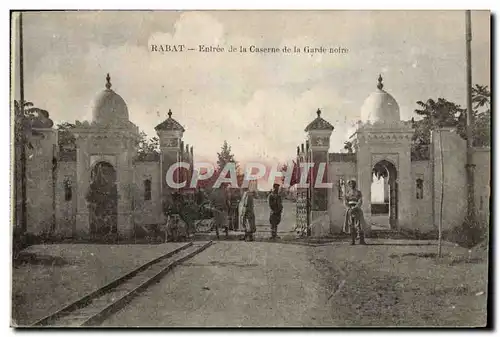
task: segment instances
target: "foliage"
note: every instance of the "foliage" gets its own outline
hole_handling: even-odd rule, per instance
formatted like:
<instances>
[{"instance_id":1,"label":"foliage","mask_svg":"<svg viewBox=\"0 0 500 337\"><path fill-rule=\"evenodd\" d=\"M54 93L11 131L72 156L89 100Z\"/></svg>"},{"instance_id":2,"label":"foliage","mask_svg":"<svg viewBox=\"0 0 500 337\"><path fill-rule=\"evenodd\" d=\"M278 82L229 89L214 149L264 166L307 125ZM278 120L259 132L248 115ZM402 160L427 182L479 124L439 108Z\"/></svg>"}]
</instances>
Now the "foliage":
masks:
<instances>
[{"instance_id":1,"label":"foliage","mask_svg":"<svg viewBox=\"0 0 500 337\"><path fill-rule=\"evenodd\" d=\"M487 110L490 110L490 101L491 93L487 86L484 86L476 84L472 89L472 103L474 104L473 108L474 110L478 110L480 108L486 107Z\"/></svg>"},{"instance_id":2,"label":"foliage","mask_svg":"<svg viewBox=\"0 0 500 337\"><path fill-rule=\"evenodd\" d=\"M448 233L445 234L446 239L452 242L456 243L460 246L465 248L470 249L474 247L488 238L488 223L475 219L471 219L467 217L462 224L455 227Z\"/></svg>"},{"instance_id":3,"label":"foliage","mask_svg":"<svg viewBox=\"0 0 500 337\"><path fill-rule=\"evenodd\" d=\"M72 123L65 122L60 124L59 125L58 123L56 127L58 131L58 143L60 150L65 151L63 150L70 149L76 149L76 139L74 135L71 130L75 128L77 126L76 125Z\"/></svg>"},{"instance_id":4,"label":"foliage","mask_svg":"<svg viewBox=\"0 0 500 337\"><path fill-rule=\"evenodd\" d=\"M344 150L348 151L346 152L349 153L351 154L354 153L353 145L352 142L348 141L344 142Z\"/></svg>"},{"instance_id":5,"label":"foliage","mask_svg":"<svg viewBox=\"0 0 500 337\"><path fill-rule=\"evenodd\" d=\"M225 140L221 148L221 152L217 152L217 166L212 176L208 179L198 181L198 187L207 189L211 189L219 177L220 174L224 168L228 163L234 163L236 167L237 181L240 187L243 182L244 175L241 171L239 166L231 152L231 146ZM228 172L224 178L228 178L230 173ZM201 174L205 174L207 172L202 170ZM224 184L220 185L224 187Z\"/></svg>"},{"instance_id":6,"label":"foliage","mask_svg":"<svg viewBox=\"0 0 500 337\"><path fill-rule=\"evenodd\" d=\"M467 138L466 132L467 114L466 110L459 105L442 98L435 100L431 98L424 102L420 101L417 102L418 108L414 110L416 114L422 117L419 121L412 118L412 126L415 130L412 140L412 158L417 159L428 159L431 130L434 128L445 127L451 127L456 128L457 132L463 139ZM476 85L472 89L472 95L474 123L472 129L474 146L491 146L490 134L491 124L490 101L491 94L487 86Z\"/></svg>"},{"instance_id":7,"label":"foliage","mask_svg":"<svg viewBox=\"0 0 500 337\"><path fill-rule=\"evenodd\" d=\"M225 140L221 148L221 152L218 152L217 155L218 159L217 160L218 171L220 172L228 163L236 163L234 156L231 152L231 147L227 142Z\"/></svg>"},{"instance_id":8,"label":"foliage","mask_svg":"<svg viewBox=\"0 0 500 337\"><path fill-rule=\"evenodd\" d=\"M39 127L44 127L49 128L53 126L53 122L49 119L49 114L46 110L35 107L32 102L25 101L23 102L16 100L14 102L14 126L15 140L16 144L24 144L32 148L29 138L35 131L32 129Z\"/></svg>"},{"instance_id":9,"label":"foliage","mask_svg":"<svg viewBox=\"0 0 500 337\"><path fill-rule=\"evenodd\" d=\"M139 135L139 139L137 144L138 148L138 153L137 151L138 159L142 160L150 158L156 159L159 158L160 153L159 148L159 141L158 137L153 137L148 139L146 134L142 130Z\"/></svg>"}]
</instances>

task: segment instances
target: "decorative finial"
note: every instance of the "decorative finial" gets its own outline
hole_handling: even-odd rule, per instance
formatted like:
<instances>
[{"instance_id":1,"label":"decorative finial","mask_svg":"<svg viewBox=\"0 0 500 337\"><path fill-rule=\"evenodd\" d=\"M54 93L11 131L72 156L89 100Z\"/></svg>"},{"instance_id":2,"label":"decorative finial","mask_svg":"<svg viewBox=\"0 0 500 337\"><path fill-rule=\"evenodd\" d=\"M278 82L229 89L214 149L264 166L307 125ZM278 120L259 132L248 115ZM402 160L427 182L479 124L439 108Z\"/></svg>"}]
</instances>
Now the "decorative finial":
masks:
<instances>
[{"instance_id":1,"label":"decorative finial","mask_svg":"<svg viewBox=\"0 0 500 337\"><path fill-rule=\"evenodd\" d=\"M107 89L110 89L111 88L111 84L110 80L111 80L109 73L108 73L106 77L106 85L105 85Z\"/></svg>"},{"instance_id":2,"label":"decorative finial","mask_svg":"<svg viewBox=\"0 0 500 337\"><path fill-rule=\"evenodd\" d=\"M170 110L169 108L168 115L170 119L172 115L172 113L171 108Z\"/></svg>"},{"instance_id":3,"label":"decorative finial","mask_svg":"<svg viewBox=\"0 0 500 337\"><path fill-rule=\"evenodd\" d=\"M382 74L379 74L377 88L380 90L382 90L383 86L383 79L381 75Z\"/></svg>"},{"instance_id":4,"label":"decorative finial","mask_svg":"<svg viewBox=\"0 0 500 337\"><path fill-rule=\"evenodd\" d=\"M321 114L321 110L318 108L317 113L316 111L318 118L319 118Z\"/></svg>"}]
</instances>

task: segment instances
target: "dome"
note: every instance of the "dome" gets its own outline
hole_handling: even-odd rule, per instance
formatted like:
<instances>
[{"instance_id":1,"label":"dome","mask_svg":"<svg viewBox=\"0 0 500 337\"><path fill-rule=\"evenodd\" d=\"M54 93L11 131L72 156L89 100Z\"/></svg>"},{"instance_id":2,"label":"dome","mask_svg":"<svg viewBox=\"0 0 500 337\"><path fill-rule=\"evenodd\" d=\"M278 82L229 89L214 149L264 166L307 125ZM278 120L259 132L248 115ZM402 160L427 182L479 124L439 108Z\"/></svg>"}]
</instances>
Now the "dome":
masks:
<instances>
[{"instance_id":1,"label":"dome","mask_svg":"<svg viewBox=\"0 0 500 337\"><path fill-rule=\"evenodd\" d=\"M109 73L106 78L107 81L105 90L98 94L94 101L92 109L92 121L99 124L108 125L112 125L129 124L129 117L127 105L121 96L114 92L111 88Z\"/></svg>"},{"instance_id":2,"label":"dome","mask_svg":"<svg viewBox=\"0 0 500 337\"><path fill-rule=\"evenodd\" d=\"M368 122L372 123L377 122L391 123L400 121L400 113L399 106L393 96L383 90L382 77L379 75L377 90L368 96L361 109L361 122Z\"/></svg>"}]
</instances>

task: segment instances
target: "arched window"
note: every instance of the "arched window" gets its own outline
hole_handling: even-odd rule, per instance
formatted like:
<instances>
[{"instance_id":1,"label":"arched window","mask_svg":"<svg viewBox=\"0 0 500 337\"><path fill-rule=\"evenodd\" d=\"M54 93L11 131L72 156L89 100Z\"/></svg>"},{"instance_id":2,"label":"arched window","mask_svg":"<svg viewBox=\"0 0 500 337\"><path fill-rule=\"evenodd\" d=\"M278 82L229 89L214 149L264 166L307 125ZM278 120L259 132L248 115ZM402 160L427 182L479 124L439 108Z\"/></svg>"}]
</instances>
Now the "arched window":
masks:
<instances>
[{"instance_id":1,"label":"arched window","mask_svg":"<svg viewBox=\"0 0 500 337\"><path fill-rule=\"evenodd\" d=\"M146 179L145 181L144 179L144 199L147 200L151 200L151 181L150 179Z\"/></svg>"},{"instance_id":2,"label":"arched window","mask_svg":"<svg viewBox=\"0 0 500 337\"><path fill-rule=\"evenodd\" d=\"M71 201L72 199L72 187L71 180L69 179L65 179L64 182L64 191L65 201Z\"/></svg>"},{"instance_id":3,"label":"arched window","mask_svg":"<svg viewBox=\"0 0 500 337\"><path fill-rule=\"evenodd\" d=\"M420 179L420 178L416 180L416 199L423 199L423 179Z\"/></svg>"}]
</instances>

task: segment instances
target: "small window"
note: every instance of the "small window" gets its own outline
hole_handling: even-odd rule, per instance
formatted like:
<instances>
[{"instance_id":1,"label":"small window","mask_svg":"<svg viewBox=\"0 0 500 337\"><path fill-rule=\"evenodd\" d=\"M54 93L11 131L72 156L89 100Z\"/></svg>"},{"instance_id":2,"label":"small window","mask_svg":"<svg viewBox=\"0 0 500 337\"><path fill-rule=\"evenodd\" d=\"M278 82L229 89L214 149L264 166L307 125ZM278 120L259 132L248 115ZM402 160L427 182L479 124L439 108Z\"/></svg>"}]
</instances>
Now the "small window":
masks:
<instances>
[{"instance_id":1,"label":"small window","mask_svg":"<svg viewBox=\"0 0 500 337\"><path fill-rule=\"evenodd\" d=\"M480 196L479 209L479 210L483 210L484 206L484 201L483 196Z\"/></svg>"},{"instance_id":2,"label":"small window","mask_svg":"<svg viewBox=\"0 0 500 337\"><path fill-rule=\"evenodd\" d=\"M72 199L72 187L71 180L67 179L64 182L64 191L65 201L71 201Z\"/></svg>"},{"instance_id":3,"label":"small window","mask_svg":"<svg viewBox=\"0 0 500 337\"><path fill-rule=\"evenodd\" d=\"M416 199L423 199L423 180L421 179L417 179L416 182Z\"/></svg>"},{"instance_id":4,"label":"small window","mask_svg":"<svg viewBox=\"0 0 500 337\"><path fill-rule=\"evenodd\" d=\"M144 182L144 199L147 200L151 200L151 181L150 179L146 179Z\"/></svg>"},{"instance_id":5,"label":"small window","mask_svg":"<svg viewBox=\"0 0 500 337\"><path fill-rule=\"evenodd\" d=\"M338 198L339 200L343 200L344 198L345 184L345 180L342 178L341 177L338 181Z\"/></svg>"}]
</instances>

